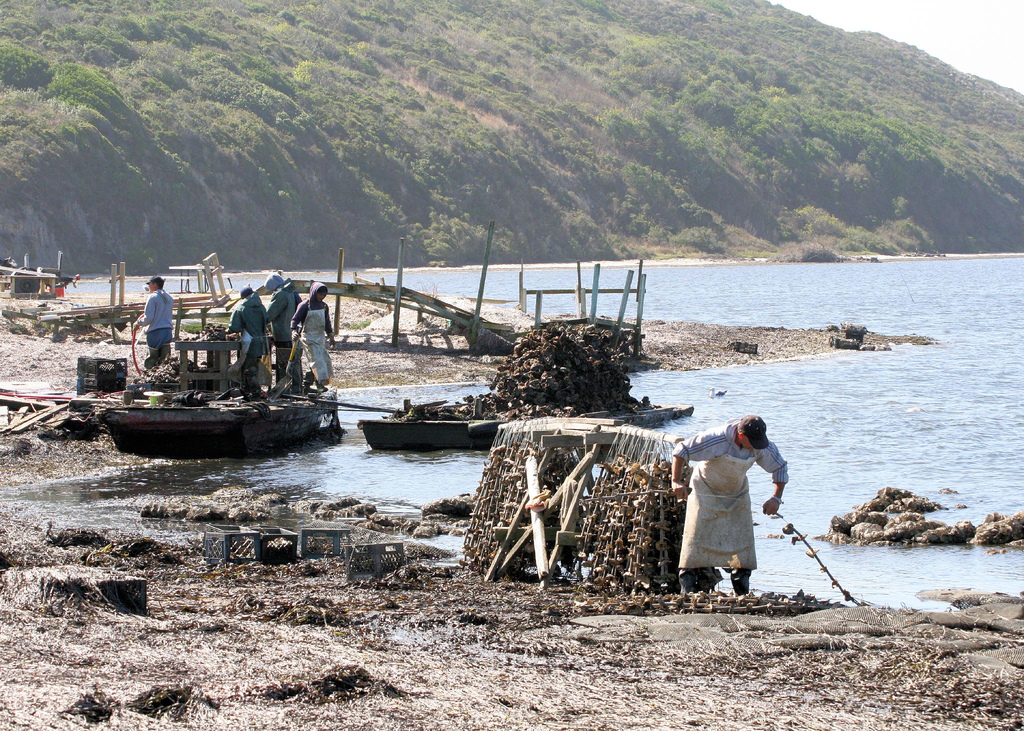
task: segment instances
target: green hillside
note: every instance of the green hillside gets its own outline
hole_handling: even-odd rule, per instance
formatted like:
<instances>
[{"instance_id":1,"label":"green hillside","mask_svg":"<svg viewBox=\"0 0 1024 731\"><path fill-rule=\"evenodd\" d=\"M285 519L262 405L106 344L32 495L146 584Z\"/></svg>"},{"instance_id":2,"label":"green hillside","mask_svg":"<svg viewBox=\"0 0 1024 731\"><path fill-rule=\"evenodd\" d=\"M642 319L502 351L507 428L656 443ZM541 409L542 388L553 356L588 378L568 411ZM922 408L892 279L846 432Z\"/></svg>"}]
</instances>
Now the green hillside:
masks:
<instances>
[{"instance_id":1,"label":"green hillside","mask_svg":"<svg viewBox=\"0 0 1024 731\"><path fill-rule=\"evenodd\" d=\"M497 219L496 258L516 262L623 256L766 255L795 242L816 242L846 252L949 251L1020 251L1024 191L1024 96L953 69L921 52L876 35L846 33L759 0L360 0L303 4L281 0L0 0L0 252L48 263L61 248L78 270L98 270L121 258L133 269L193 261L215 249L231 267L329 265L340 245L353 265L393 264L398 237L407 237L410 263L479 261L487 220Z\"/></svg>"}]
</instances>

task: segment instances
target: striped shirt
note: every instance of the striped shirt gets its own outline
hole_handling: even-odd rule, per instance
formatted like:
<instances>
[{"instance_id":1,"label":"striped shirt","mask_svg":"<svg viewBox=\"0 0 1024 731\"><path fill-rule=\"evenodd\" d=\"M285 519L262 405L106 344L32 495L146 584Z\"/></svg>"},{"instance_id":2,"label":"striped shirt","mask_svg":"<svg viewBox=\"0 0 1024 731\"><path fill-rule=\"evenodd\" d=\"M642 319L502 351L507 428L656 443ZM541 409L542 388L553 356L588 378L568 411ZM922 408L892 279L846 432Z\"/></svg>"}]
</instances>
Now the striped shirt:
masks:
<instances>
[{"instance_id":1,"label":"striped shirt","mask_svg":"<svg viewBox=\"0 0 1024 731\"><path fill-rule=\"evenodd\" d=\"M740 419L735 419L700 433L678 444L672 455L687 461L705 461L720 456L727 455L742 459L749 459L752 454L757 464L772 475L773 482L784 484L788 482L788 474L787 463L774 443L769 441L767 448L748 450L738 445L735 440Z\"/></svg>"}]
</instances>

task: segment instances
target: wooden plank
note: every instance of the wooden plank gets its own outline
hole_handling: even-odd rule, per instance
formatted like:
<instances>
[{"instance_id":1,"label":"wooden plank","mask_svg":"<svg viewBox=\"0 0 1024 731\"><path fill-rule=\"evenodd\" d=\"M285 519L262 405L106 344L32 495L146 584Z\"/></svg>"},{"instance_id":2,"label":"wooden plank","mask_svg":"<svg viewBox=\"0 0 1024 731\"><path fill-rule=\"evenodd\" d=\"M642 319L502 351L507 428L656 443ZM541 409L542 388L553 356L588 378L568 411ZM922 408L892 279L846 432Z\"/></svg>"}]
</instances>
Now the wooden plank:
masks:
<instances>
[{"instance_id":1,"label":"wooden plank","mask_svg":"<svg viewBox=\"0 0 1024 731\"><path fill-rule=\"evenodd\" d=\"M570 289L562 288L556 289L537 289L525 290L526 294L536 294L540 293L548 295L575 295L577 291L575 288ZM605 288L598 291L602 294L621 294L624 290L620 288ZM635 288L628 289L628 294L634 294L639 291ZM583 294L592 294L593 289L583 289Z\"/></svg>"},{"instance_id":2,"label":"wooden plank","mask_svg":"<svg viewBox=\"0 0 1024 731\"><path fill-rule=\"evenodd\" d=\"M590 309L590 321L593 323L596 319L598 295L600 294L599 284L600 270L600 263L595 263L594 268L591 304Z\"/></svg>"},{"instance_id":3,"label":"wooden plank","mask_svg":"<svg viewBox=\"0 0 1024 731\"><path fill-rule=\"evenodd\" d=\"M397 269L394 302L394 314L392 331L391 344L394 347L398 345L400 322L402 290L402 283L404 259L405 242L405 238L401 237L399 243ZM381 283L383 286L383 277Z\"/></svg>"},{"instance_id":4,"label":"wooden plank","mask_svg":"<svg viewBox=\"0 0 1024 731\"><path fill-rule=\"evenodd\" d=\"M124 305L125 295L126 273L126 262L119 262L118 269L119 290L118 299L118 305Z\"/></svg>"},{"instance_id":5,"label":"wooden plank","mask_svg":"<svg viewBox=\"0 0 1024 731\"><path fill-rule=\"evenodd\" d=\"M560 521L561 529L556 535L554 547L547 565L548 569L547 575L542 581L542 586L546 588L562 551L565 545L575 545L575 538L573 543L563 543L559 536L570 532L575 537L577 527L580 499L585 488L589 485L592 478L591 472L596 461L600 446L593 446L565 479L560 488L563 495L568 496L563 508Z\"/></svg>"},{"instance_id":6,"label":"wooden plank","mask_svg":"<svg viewBox=\"0 0 1024 731\"><path fill-rule=\"evenodd\" d=\"M638 283L637 310L635 322L634 345L634 357L640 357L642 350L642 322L644 305L646 288L646 279L647 275L644 274L639 277Z\"/></svg>"},{"instance_id":7,"label":"wooden plank","mask_svg":"<svg viewBox=\"0 0 1024 731\"><path fill-rule=\"evenodd\" d=\"M631 268L627 273L625 286L623 290L617 319L615 329L615 335L613 345L617 346L619 342L626 309L629 298L630 288L634 274L634 272Z\"/></svg>"},{"instance_id":8,"label":"wooden plank","mask_svg":"<svg viewBox=\"0 0 1024 731\"><path fill-rule=\"evenodd\" d=\"M480 322L480 314L485 286L486 278L494 232L495 222L491 220L488 227L488 231L481 273L480 282L468 339L471 345L475 343L477 338Z\"/></svg>"},{"instance_id":9,"label":"wooden plank","mask_svg":"<svg viewBox=\"0 0 1024 731\"><path fill-rule=\"evenodd\" d=\"M530 510L530 516L533 535L534 554L539 580L544 581L548 574L548 567L546 541L544 530L544 511L535 508ZM532 500L538 497L541 491L538 474L538 463L535 456L530 456L526 463L526 475L528 496Z\"/></svg>"},{"instance_id":10,"label":"wooden plank","mask_svg":"<svg viewBox=\"0 0 1024 731\"><path fill-rule=\"evenodd\" d=\"M576 531L569 530L558 530L555 537L556 550L565 547L577 547L579 535ZM561 551L552 554L552 564L556 562Z\"/></svg>"},{"instance_id":11,"label":"wooden plank","mask_svg":"<svg viewBox=\"0 0 1024 731\"><path fill-rule=\"evenodd\" d=\"M595 432L585 435L585 443L587 446L598 445L609 445L613 443L617 437L617 433L613 431L602 431L600 432Z\"/></svg>"},{"instance_id":12,"label":"wooden plank","mask_svg":"<svg viewBox=\"0 0 1024 731\"><path fill-rule=\"evenodd\" d=\"M542 307L543 293L539 292L535 294L535 321L534 323L535 327L540 327L542 320Z\"/></svg>"},{"instance_id":13,"label":"wooden plank","mask_svg":"<svg viewBox=\"0 0 1024 731\"><path fill-rule=\"evenodd\" d=\"M526 312L527 306L527 297L524 285L524 268L521 260L521 267L519 273L519 304L518 309L524 313Z\"/></svg>"},{"instance_id":14,"label":"wooden plank","mask_svg":"<svg viewBox=\"0 0 1024 731\"><path fill-rule=\"evenodd\" d=\"M583 447L585 443L583 435L577 434L564 434L562 435L550 435L542 436L540 440L540 449L546 450L558 447Z\"/></svg>"},{"instance_id":15,"label":"wooden plank","mask_svg":"<svg viewBox=\"0 0 1024 731\"><path fill-rule=\"evenodd\" d=\"M16 426L9 427L7 433L15 434L20 433L26 430L30 427L58 413L68 409L69 404L66 403L50 407L21 420Z\"/></svg>"},{"instance_id":16,"label":"wooden plank","mask_svg":"<svg viewBox=\"0 0 1024 731\"><path fill-rule=\"evenodd\" d=\"M512 538L506 537L496 552L488 571L484 578L485 581L493 581L500 577L504 572L504 568L506 565L506 555L512 544ZM528 494L522 500L509 525L509 530L514 530L521 522L525 514L526 510L525 506L529 500Z\"/></svg>"},{"instance_id":17,"label":"wooden plank","mask_svg":"<svg viewBox=\"0 0 1024 731\"><path fill-rule=\"evenodd\" d=\"M335 299L334 320L333 325L335 335L338 331L340 326L340 305L341 295L335 295ZM337 283L341 284L343 280L344 261L345 253L344 248L339 248L338 260Z\"/></svg>"}]
</instances>

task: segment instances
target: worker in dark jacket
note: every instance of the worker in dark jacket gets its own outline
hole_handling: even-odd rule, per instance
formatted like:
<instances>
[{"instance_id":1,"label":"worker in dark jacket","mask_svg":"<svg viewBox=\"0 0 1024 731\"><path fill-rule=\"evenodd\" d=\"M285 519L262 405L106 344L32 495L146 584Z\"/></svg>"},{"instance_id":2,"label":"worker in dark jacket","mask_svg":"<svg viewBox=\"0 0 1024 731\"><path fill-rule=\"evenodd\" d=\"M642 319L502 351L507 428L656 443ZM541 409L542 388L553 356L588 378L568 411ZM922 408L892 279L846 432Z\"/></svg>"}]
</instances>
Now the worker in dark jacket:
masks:
<instances>
[{"instance_id":1,"label":"worker in dark jacket","mask_svg":"<svg viewBox=\"0 0 1024 731\"><path fill-rule=\"evenodd\" d=\"M276 381L280 382L286 375L293 345L290 330L291 320L301 299L290 280L285 280L280 274L272 274L265 280L264 287L272 293L270 303L267 309L267 317L270 324L275 354L275 365ZM300 353L296 352L295 358L300 360ZM297 372L301 373L301 366L297 366ZM298 390L297 383L294 391Z\"/></svg>"},{"instance_id":2,"label":"worker in dark jacket","mask_svg":"<svg viewBox=\"0 0 1024 731\"><path fill-rule=\"evenodd\" d=\"M247 391L257 390L259 386L256 380L260 358L267 352L266 338L267 322L267 312L258 295L250 287L246 287L240 292L241 300L232 310L228 333L242 333L241 349L235 365L228 373L240 373L243 389ZM239 370L238 363L242 364Z\"/></svg>"}]
</instances>

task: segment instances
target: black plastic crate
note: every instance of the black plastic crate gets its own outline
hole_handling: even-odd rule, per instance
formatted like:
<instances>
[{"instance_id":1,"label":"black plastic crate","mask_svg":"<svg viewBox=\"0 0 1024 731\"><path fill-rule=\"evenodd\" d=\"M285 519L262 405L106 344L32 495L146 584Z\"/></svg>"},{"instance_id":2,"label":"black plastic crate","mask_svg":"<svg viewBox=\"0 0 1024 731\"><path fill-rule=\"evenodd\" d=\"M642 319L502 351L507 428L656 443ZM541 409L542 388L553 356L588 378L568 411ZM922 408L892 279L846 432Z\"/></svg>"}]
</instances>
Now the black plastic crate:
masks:
<instances>
[{"instance_id":1,"label":"black plastic crate","mask_svg":"<svg viewBox=\"0 0 1024 731\"><path fill-rule=\"evenodd\" d=\"M309 559L315 559L331 557L346 557L345 549L351 545L352 541L351 537L352 527L346 524L315 521L299 528L299 552L302 558Z\"/></svg>"},{"instance_id":2,"label":"black plastic crate","mask_svg":"<svg viewBox=\"0 0 1024 731\"><path fill-rule=\"evenodd\" d=\"M209 525L205 527L203 540L204 556L208 563L244 563L256 561L266 564L278 564L294 562L297 558L298 535L294 532L272 526L255 526L247 527L231 525Z\"/></svg>"},{"instance_id":3,"label":"black plastic crate","mask_svg":"<svg viewBox=\"0 0 1024 731\"><path fill-rule=\"evenodd\" d=\"M77 369L77 394L92 392L117 392L125 390L127 382L127 358L108 359L89 357L79 357Z\"/></svg>"}]
</instances>

